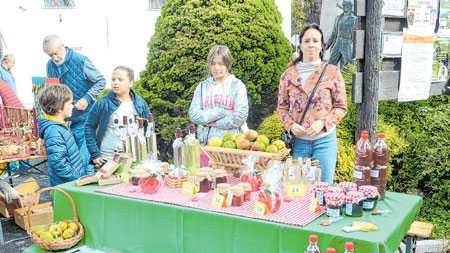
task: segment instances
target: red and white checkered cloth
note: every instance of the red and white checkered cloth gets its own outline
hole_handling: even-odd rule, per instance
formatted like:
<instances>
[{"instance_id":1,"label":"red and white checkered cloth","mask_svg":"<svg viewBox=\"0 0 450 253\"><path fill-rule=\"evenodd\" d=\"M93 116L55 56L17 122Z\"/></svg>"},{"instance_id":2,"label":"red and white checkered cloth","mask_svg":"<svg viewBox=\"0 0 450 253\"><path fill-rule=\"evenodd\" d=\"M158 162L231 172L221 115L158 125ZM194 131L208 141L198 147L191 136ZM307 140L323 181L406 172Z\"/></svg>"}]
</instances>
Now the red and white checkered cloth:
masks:
<instances>
[{"instance_id":1,"label":"red and white checkered cloth","mask_svg":"<svg viewBox=\"0 0 450 253\"><path fill-rule=\"evenodd\" d=\"M172 204L182 206L215 212L218 212L247 217L297 226L304 226L325 213L323 209L314 213L308 208L312 197L311 192L302 197L292 197L290 202L282 201L281 206L278 212L269 214L262 216L258 215L253 212L255 204L258 198L258 192L251 192L251 202L244 202L243 206L235 207L233 206L219 209L210 205L214 194L213 190L209 192L195 202L192 195L183 194L181 188L172 188L164 184L156 194L144 194L139 186L134 186L130 183L122 183L111 187L94 190L97 192L126 197ZM231 186L236 185L240 182L239 178L228 176L227 181ZM286 197L284 191L282 199Z\"/></svg>"}]
</instances>

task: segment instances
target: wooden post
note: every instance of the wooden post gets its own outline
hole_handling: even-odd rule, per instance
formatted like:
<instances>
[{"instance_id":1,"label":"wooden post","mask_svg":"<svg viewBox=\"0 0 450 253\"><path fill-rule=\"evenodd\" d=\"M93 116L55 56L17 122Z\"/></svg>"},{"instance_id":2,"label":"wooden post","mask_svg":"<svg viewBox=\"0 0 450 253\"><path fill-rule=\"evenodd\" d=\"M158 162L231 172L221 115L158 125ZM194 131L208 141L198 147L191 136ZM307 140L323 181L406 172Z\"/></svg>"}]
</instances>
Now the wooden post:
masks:
<instances>
[{"instance_id":1,"label":"wooden post","mask_svg":"<svg viewBox=\"0 0 450 253\"><path fill-rule=\"evenodd\" d=\"M373 144L376 141L378 105L378 101L380 61L381 35L381 26L382 14L383 0L366 0L365 44L364 55L365 60L364 71L364 75L363 96L362 103L357 104L356 119L356 129L355 136L357 141L359 139L361 131L365 130L369 131L370 139Z\"/></svg>"}]
</instances>

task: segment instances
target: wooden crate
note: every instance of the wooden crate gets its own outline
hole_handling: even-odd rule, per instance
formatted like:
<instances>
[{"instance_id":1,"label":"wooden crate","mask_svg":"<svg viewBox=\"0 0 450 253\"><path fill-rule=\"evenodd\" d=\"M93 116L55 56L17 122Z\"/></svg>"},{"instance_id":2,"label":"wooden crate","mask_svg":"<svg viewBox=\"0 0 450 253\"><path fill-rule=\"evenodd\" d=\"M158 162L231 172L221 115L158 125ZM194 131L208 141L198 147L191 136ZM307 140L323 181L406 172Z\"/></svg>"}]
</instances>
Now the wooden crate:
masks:
<instances>
[{"instance_id":1,"label":"wooden crate","mask_svg":"<svg viewBox=\"0 0 450 253\"><path fill-rule=\"evenodd\" d=\"M176 178L172 178L167 175L165 175L164 179L167 185L171 187L172 188L177 188L182 187L183 182L187 182L187 177L182 178L180 179Z\"/></svg>"},{"instance_id":2,"label":"wooden crate","mask_svg":"<svg viewBox=\"0 0 450 253\"><path fill-rule=\"evenodd\" d=\"M9 218L14 216L14 214L15 204L6 204L6 201L2 198L0 198L0 212L5 218Z\"/></svg>"},{"instance_id":3,"label":"wooden crate","mask_svg":"<svg viewBox=\"0 0 450 253\"><path fill-rule=\"evenodd\" d=\"M245 170L246 165L241 161L245 158L250 155L256 155L260 157L254 168L256 169L263 170L267 169L270 161L275 160L281 160L285 158L290 153L290 149L283 149L276 153L272 153L257 151L243 150L223 148L221 147L203 146L201 148L206 155L210 158L209 167L213 167L215 169L225 169L227 173L231 173L236 176L240 174L240 169L244 168Z\"/></svg>"},{"instance_id":4,"label":"wooden crate","mask_svg":"<svg viewBox=\"0 0 450 253\"><path fill-rule=\"evenodd\" d=\"M31 218L33 226L38 225L45 225L53 222L53 209L52 202L46 202L46 203L35 205L31 207ZM14 210L14 215L15 223L25 230L27 230L29 225L27 215L28 206L24 208L19 208Z\"/></svg>"}]
</instances>

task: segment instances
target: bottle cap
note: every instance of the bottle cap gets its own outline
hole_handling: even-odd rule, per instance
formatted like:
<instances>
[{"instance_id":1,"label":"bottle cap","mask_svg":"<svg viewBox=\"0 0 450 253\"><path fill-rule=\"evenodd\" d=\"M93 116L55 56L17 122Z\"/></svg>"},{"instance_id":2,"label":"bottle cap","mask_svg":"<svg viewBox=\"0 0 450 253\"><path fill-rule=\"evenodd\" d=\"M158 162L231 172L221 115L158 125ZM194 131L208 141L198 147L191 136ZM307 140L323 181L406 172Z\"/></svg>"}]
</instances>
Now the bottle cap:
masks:
<instances>
[{"instance_id":1,"label":"bottle cap","mask_svg":"<svg viewBox=\"0 0 450 253\"><path fill-rule=\"evenodd\" d=\"M317 243L318 241L318 236L316 235L310 235L309 240L311 243Z\"/></svg>"},{"instance_id":2,"label":"bottle cap","mask_svg":"<svg viewBox=\"0 0 450 253\"><path fill-rule=\"evenodd\" d=\"M194 124L190 124L189 128L189 132L192 134L195 133L195 125Z\"/></svg>"},{"instance_id":3,"label":"bottle cap","mask_svg":"<svg viewBox=\"0 0 450 253\"><path fill-rule=\"evenodd\" d=\"M139 128L143 128L143 119L138 119Z\"/></svg>"},{"instance_id":4,"label":"bottle cap","mask_svg":"<svg viewBox=\"0 0 450 253\"><path fill-rule=\"evenodd\" d=\"M176 131L176 138L181 138L181 128L177 128Z\"/></svg>"},{"instance_id":5,"label":"bottle cap","mask_svg":"<svg viewBox=\"0 0 450 253\"><path fill-rule=\"evenodd\" d=\"M353 251L354 249L354 244L351 242L346 242L345 247L346 250L349 251Z\"/></svg>"},{"instance_id":6,"label":"bottle cap","mask_svg":"<svg viewBox=\"0 0 450 253\"><path fill-rule=\"evenodd\" d=\"M365 140L368 140L369 136L367 135L361 135L361 138Z\"/></svg>"},{"instance_id":7,"label":"bottle cap","mask_svg":"<svg viewBox=\"0 0 450 253\"><path fill-rule=\"evenodd\" d=\"M128 117L127 116L123 116L123 123L124 125L128 125Z\"/></svg>"},{"instance_id":8,"label":"bottle cap","mask_svg":"<svg viewBox=\"0 0 450 253\"><path fill-rule=\"evenodd\" d=\"M361 135L368 135L368 131L366 130L362 130L361 133Z\"/></svg>"},{"instance_id":9,"label":"bottle cap","mask_svg":"<svg viewBox=\"0 0 450 253\"><path fill-rule=\"evenodd\" d=\"M327 248L327 251L325 252L330 253L336 253L336 252L335 248Z\"/></svg>"},{"instance_id":10,"label":"bottle cap","mask_svg":"<svg viewBox=\"0 0 450 253\"><path fill-rule=\"evenodd\" d=\"M378 133L378 138L383 139L385 138L385 134L384 133L380 133L379 135Z\"/></svg>"},{"instance_id":11,"label":"bottle cap","mask_svg":"<svg viewBox=\"0 0 450 253\"><path fill-rule=\"evenodd\" d=\"M153 122L153 115L154 114L150 113L148 115L148 120L149 122Z\"/></svg>"}]
</instances>

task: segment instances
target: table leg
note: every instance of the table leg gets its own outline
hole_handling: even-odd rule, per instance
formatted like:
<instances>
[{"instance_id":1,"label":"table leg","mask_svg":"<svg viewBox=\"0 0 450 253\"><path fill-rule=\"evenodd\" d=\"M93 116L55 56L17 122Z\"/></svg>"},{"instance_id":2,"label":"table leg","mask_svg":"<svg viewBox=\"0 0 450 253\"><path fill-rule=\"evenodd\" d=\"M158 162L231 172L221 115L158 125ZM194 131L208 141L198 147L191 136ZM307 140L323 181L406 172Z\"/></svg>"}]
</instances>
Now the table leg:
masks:
<instances>
[{"instance_id":1,"label":"table leg","mask_svg":"<svg viewBox=\"0 0 450 253\"><path fill-rule=\"evenodd\" d=\"M2 228L2 219L0 219L0 245L4 244L4 240Z\"/></svg>"}]
</instances>

